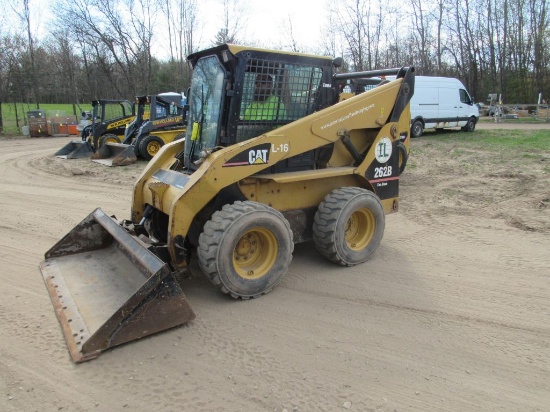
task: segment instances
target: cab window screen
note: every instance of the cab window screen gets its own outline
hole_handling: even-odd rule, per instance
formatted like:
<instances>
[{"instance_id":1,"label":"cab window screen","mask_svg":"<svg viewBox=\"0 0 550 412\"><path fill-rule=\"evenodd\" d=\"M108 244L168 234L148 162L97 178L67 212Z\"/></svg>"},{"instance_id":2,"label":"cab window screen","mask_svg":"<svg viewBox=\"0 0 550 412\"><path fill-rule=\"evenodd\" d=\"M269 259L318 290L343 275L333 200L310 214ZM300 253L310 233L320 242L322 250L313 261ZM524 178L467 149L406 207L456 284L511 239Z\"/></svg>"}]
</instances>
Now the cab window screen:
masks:
<instances>
[{"instance_id":1,"label":"cab window screen","mask_svg":"<svg viewBox=\"0 0 550 412\"><path fill-rule=\"evenodd\" d=\"M243 141L261 134L280 126L303 117L313 112L316 94L319 89L323 71L320 67L294 64L257 59L248 60L244 81L243 94L237 131L237 141Z\"/></svg>"}]
</instances>

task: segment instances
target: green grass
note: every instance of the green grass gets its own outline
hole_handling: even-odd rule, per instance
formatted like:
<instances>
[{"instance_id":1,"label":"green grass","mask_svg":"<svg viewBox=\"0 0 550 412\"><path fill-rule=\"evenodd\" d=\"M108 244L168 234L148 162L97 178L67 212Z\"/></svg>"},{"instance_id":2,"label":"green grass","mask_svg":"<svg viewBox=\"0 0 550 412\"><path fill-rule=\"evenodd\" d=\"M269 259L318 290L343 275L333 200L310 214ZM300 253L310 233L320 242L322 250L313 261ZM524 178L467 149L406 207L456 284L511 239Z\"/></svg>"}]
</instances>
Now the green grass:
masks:
<instances>
[{"instance_id":1,"label":"green grass","mask_svg":"<svg viewBox=\"0 0 550 412\"><path fill-rule=\"evenodd\" d=\"M528 116L530 117L519 117L516 119L502 119L500 123L512 124L523 123L533 124L544 123L546 122L545 119L541 118L532 117ZM480 117L478 122L485 123L495 123L495 119L492 117Z\"/></svg>"},{"instance_id":2,"label":"green grass","mask_svg":"<svg viewBox=\"0 0 550 412\"><path fill-rule=\"evenodd\" d=\"M465 133L461 131L452 131L427 134L420 139L428 139L453 145L460 144L463 149L474 148L484 146L490 149L511 150L517 150L522 152L548 152L550 155L550 134L549 130L500 130L478 130L472 133Z\"/></svg>"},{"instance_id":3,"label":"green grass","mask_svg":"<svg viewBox=\"0 0 550 412\"><path fill-rule=\"evenodd\" d=\"M31 105L24 103L17 103L17 116L19 120L19 128L17 127L16 118L16 111L14 103L2 103L3 134L8 135L18 135L22 134L20 129L23 125L27 125L27 111L37 110L35 105ZM74 113L73 104L40 104L40 110L45 110L48 115L57 113L63 115L69 116L78 121L80 118L80 113L83 111L91 111L92 109L90 103L76 106L76 116Z\"/></svg>"}]
</instances>

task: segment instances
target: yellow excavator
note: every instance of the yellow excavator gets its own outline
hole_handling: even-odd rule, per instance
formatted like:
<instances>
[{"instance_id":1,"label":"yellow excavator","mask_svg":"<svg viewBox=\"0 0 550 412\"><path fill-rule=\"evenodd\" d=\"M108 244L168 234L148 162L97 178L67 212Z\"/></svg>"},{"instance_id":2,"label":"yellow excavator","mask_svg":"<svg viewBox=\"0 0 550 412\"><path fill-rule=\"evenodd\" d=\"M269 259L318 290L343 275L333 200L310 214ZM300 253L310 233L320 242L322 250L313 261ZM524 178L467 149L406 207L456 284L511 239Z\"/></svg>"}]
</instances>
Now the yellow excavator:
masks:
<instances>
[{"instance_id":1,"label":"yellow excavator","mask_svg":"<svg viewBox=\"0 0 550 412\"><path fill-rule=\"evenodd\" d=\"M193 256L211 283L223 293L239 299L256 298L271 291L288 271L296 242L313 241L321 256L338 265L353 266L369 260L382 240L386 215L399 210L400 155L398 145L409 140L410 114L409 103L414 90L414 67L338 74L341 59L225 44L192 54L188 58L193 67L186 138L163 146L143 170L135 185L130 219L119 221L97 208L47 252L40 267L74 362L82 362L96 357L108 348L188 322L195 317L180 284L179 272L186 270ZM357 94L343 90L348 80L391 75L394 79Z\"/></svg>"}]
</instances>

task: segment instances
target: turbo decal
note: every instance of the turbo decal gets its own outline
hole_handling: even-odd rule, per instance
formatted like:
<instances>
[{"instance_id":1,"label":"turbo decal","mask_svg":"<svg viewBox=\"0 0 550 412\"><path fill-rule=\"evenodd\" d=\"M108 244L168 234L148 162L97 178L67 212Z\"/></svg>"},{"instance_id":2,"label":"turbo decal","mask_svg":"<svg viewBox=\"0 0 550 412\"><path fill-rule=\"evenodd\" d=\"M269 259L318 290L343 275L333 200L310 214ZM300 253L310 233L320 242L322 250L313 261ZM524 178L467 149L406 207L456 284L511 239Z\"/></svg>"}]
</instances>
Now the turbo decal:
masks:
<instances>
[{"instance_id":1,"label":"turbo decal","mask_svg":"<svg viewBox=\"0 0 550 412\"><path fill-rule=\"evenodd\" d=\"M179 123L183 121L183 116L179 116L177 117L172 117L164 119L156 120L152 122L154 125L158 125L172 123Z\"/></svg>"},{"instance_id":2,"label":"turbo decal","mask_svg":"<svg viewBox=\"0 0 550 412\"><path fill-rule=\"evenodd\" d=\"M266 143L250 148L236 155L225 163L224 162L223 167L227 167L242 166L252 165L269 164L270 147L270 143Z\"/></svg>"},{"instance_id":3,"label":"turbo decal","mask_svg":"<svg viewBox=\"0 0 550 412\"><path fill-rule=\"evenodd\" d=\"M133 117L131 118L123 119L109 124L107 127L107 130L128 124L129 123L134 119Z\"/></svg>"}]
</instances>

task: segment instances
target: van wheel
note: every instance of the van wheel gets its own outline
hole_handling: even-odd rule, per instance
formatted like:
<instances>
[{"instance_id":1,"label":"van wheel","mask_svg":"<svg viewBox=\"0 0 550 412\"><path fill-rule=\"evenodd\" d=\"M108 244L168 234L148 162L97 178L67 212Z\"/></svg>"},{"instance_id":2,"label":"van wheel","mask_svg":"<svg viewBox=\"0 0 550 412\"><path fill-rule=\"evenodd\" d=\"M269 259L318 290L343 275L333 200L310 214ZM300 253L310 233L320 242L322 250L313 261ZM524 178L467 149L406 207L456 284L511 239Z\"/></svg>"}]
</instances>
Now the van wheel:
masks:
<instances>
[{"instance_id":1,"label":"van wheel","mask_svg":"<svg viewBox=\"0 0 550 412\"><path fill-rule=\"evenodd\" d=\"M398 153L399 159L398 157L399 174L401 175L405 169L408 158L408 154L405 145L401 142L400 141L397 145Z\"/></svg>"},{"instance_id":2,"label":"van wheel","mask_svg":"<svg viewBox=\"0 0 550 412\"><path fill-rule=\"evenodd\" d=\"M280 212L264 204L249 201L237 202L223 206L222 210L215 212L206 224L199 238L199 245L197 252L200 267L212 283L220 288L222 292L236 298L248 299L258 297L271 291L288 271L294 247L292 231L288 222Z\"/></svg>"},{"instance_id":3,"label":"van wheel","mask_svg":"<svg viewBox=\"0 0 550 412\"><path fill-rule=\"evenodd\" d=\"M378 197L373 193L365 189L354 187L343 187L332 191L324 199L319 206L314 219L313 228L313 237L315 245L319 252L332 262L345 266L353 266L368 260L380 244L383 236L385 225L385 217L383 208Z\"/></svg>"},{"instance_id":4,"label":"van wheel","mask_svg":"<svg viewBox=\"0 0 550 412\"><path fill-rule=\"evenodd\" d=\"M121 143L120 139L117 135L113 134L103 134L99 139L99 145L98 143L99 148L103 147L105 144L110 143Z\"/></svg>"},{"instance_id":5,"label":"van wheel","mask_svg":"<svg viewBox=\"0 0 550 412\"><path fill-rule=\"evenodd\" d=\"M420 120L415 120L412 125L411 128L411 137L416 138L421 137L423 133L424 129L424 126L422 121Z\"/></svg>"},{"instance_id":6,"label":"van wheel","mask_svg":"<svg viewBox=\"0 0 550 412\"><path fill-rule=\"evenodd\" d=\"M476 125L476 121L474 117L470 117L466 125L461 128L461 130L469 132L473 132L475 129Z\"/></svg>"},{"instance_id":7,"label":"van wheel","mask_svg":"<svg viewBox=\"0 0 550 412\"><path fill-rule=\"evenodd\" d=\"M138 150L141 157L146 160L151 160L164 144L163 140L157 136L150 135L141 140Z\"/></svg>"}]
</instances>

